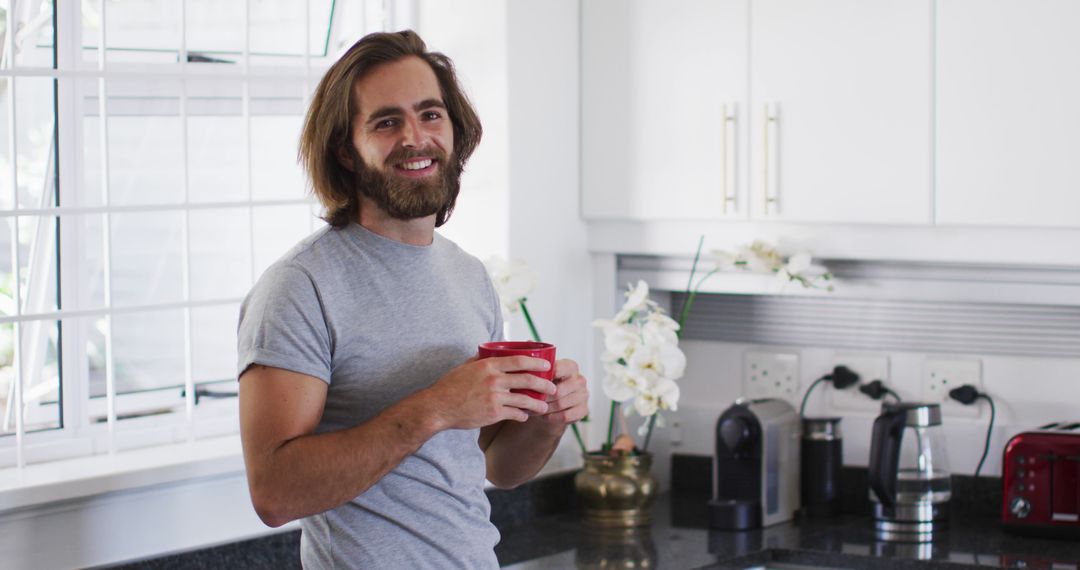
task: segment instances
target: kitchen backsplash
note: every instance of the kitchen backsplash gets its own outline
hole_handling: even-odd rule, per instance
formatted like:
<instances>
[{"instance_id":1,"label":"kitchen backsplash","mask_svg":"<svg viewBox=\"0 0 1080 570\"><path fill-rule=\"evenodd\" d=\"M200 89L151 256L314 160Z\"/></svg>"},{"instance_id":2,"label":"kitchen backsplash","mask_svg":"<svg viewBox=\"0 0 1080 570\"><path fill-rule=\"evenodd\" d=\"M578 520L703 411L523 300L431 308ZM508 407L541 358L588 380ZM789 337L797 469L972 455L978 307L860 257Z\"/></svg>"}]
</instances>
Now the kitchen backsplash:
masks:
<instances>
[{"instance_id":1,"label":"kitchen backsplash","mask_svg":"<svg viewBox=\"0 0 1080 570\"><path fill-rule=\"evenodd\" d=\"M716 420L721 412L744 393L744 367L747 353L774 351L798 355L798 386L789 402L798 407L808 384L832 369L838 354L887 356L889 364L889 386L907 400L920 400L924 361L942 354L899 352L861 353L832 348L755 345L701 340L685 340L682 344L688 359L686 374L680 382L682 392L678 411L666 414L668 428L656 431L655 450L664 457L669 453L711 454ZM989 454L981 473L999 477L1002 449L1011 436L1054 420L1070 419L1080 421L1080 413L1074 403L1080 400L1080 359L961 354L952 356L980 363L982 390L994 398L997 410ZM842 417L844 465L866 466L868 462L870 430L880 404L861 394L849 394L849 406L865 405L863 410L837 408L834 390L823 383L816 388L807 405L807 415L834 415ZM975 417L969 410L945 410L943 422L952 472L972 475L982 453L990 415L988 405L980 401ZM667 473L660 473L666 487Z\"/></svg>"}]
</instances>

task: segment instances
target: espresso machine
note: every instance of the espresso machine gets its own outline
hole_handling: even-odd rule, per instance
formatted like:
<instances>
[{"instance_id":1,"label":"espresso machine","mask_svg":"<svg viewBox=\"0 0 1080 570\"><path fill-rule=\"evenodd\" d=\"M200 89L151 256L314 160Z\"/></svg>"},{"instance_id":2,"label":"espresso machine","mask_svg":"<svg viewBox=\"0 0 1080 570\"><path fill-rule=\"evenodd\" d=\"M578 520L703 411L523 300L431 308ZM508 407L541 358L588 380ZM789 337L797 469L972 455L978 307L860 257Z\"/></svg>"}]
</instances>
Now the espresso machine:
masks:
<instances>
[{"instance_id":1,"label":"espresso machine","mask_svg":"<svg viewBox=\"0 0 1080 570\"><path fill-rule=\"evenodd\" d=\"M894 403L882 405L882 411L873 424L869 464L870 498L873 504L877 538L882 540L904 542L929 542L946 526L951 495L951 477L948 468L941 422L941 412L939 404L917 403Z\"/></svg>"},{"instance_id":2,"label":"espresso machine","mask_svg":"<svg viewBox=\"0 0 1080 570\"><path fill-rule=\"evenodd\" d=\"M714 498L709 503L710 526L717 529L742 530L767 526L792 519L799 506L799 442L800 426L798 414L788 402L780 399L739 400L720 415L716 425L714 465Z\"/></svg>"}]
</instances>

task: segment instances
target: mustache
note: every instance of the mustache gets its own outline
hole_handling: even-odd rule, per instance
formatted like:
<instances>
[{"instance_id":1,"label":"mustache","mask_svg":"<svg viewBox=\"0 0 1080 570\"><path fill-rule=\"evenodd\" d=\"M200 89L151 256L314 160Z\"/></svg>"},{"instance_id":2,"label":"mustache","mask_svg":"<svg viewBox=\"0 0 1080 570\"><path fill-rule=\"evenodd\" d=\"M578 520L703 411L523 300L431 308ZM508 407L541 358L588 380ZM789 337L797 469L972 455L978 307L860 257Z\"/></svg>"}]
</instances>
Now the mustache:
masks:
<instances>
[{"instance_id":1,"label":"mustache","mask_svg":"<svg viewBox=\"0 0 1080 570\"><path fill-rule=\"evenodd\" d=\"M409 161L416 158L427 157L433 158L442 164L446 164L446 153L437 147L429 145L421 149L398 148L391 152L387 157L385 162L389 165L394 165Z\"/></svg>"}]
</instances>

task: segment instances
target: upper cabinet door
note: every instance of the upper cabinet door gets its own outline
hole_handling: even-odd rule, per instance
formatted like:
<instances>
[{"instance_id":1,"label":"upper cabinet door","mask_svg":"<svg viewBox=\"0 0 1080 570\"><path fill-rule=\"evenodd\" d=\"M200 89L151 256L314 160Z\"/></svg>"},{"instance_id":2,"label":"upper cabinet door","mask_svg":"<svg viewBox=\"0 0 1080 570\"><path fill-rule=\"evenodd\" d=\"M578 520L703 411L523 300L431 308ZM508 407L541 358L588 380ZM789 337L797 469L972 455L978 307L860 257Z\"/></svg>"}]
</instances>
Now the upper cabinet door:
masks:
<instances>
[{"instance_id":1,"label":"upper cabinet door","mask_svg":"<svg viewBox=\"0 0 1080 570\"><path fill-rule=\"evenodd\" d=\"M936 193L938 223L1043 226L1080 226L1080 7L1076 0L937 0L937 146Z\"/></svg>"},{"instance_id":2,"label":"upper cabinet door","mask_svg":"<svg viewBox=\"0 0 1080 570\"><path fill-rule=\"evenodd\" d=\"M719 219L745 217L745 159L747 72L747 0L582 0L582 213L588 219Z\"/></svg>"},{"instance_id":3,"label":"upper cabinet door","mask_svg":"<svg viewBox=\"0 0 1080 570\"><path fill-rule=\"evenodd\" d=\"M931 0L754 0L751 4L751 169L750 176L752 213L755 218L790 221L919 224L930 223L931 141Z\"/></svg>"}]
</instances>

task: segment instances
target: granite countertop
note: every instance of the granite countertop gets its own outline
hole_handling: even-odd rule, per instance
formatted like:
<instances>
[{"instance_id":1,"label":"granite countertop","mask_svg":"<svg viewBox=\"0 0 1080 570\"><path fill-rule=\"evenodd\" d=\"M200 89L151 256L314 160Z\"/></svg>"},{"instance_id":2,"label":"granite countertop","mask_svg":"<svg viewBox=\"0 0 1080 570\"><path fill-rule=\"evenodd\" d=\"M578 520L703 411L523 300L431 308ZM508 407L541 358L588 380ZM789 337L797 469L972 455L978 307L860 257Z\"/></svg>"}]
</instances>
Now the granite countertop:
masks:
<instances>
[{"instance_id":1,"label":"granite countertop","mask_svg":"<svg viewBox=\"0 0 1080 570\"><path fill-rule=\"evenodd\" d=\"M1029 568L1080 569L1080 541L1020 537L1003 532L995 518L954 516L947 531L931 544L888 543L876 540L869 516L849 515L812 520L802 519L758 530L738 532L708 530L704 495L662 494L654 505L653 524L639 533L600 532L584 526L579 510L544 516L506 530L496 552L506 568L516 570L574 568L740 569L757 568L879 568L900 569Z\"/></svg>"}]
</instances>

